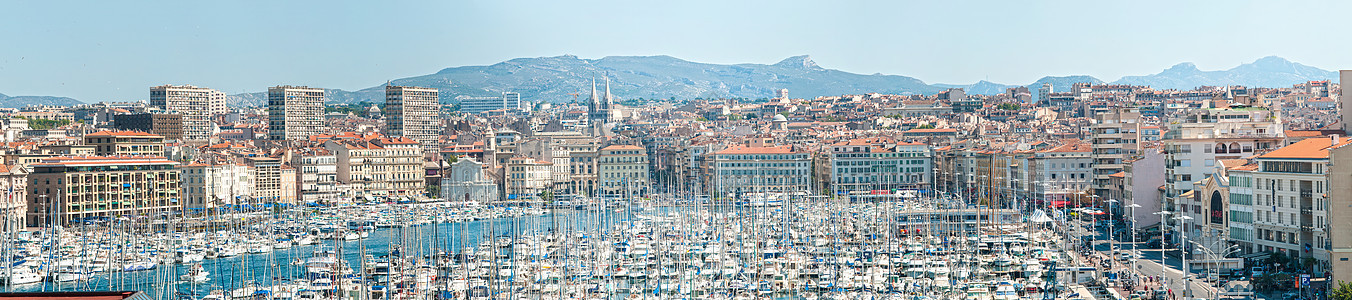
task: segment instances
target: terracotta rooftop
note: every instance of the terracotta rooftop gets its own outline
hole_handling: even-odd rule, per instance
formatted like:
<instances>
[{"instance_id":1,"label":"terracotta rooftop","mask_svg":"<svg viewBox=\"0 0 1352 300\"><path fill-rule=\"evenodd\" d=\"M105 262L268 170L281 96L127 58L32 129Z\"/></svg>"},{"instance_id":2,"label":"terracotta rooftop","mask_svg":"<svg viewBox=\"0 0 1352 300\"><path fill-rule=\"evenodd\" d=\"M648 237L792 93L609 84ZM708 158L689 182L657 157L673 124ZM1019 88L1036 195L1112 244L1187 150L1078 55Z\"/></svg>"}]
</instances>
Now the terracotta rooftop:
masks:
<instances>
[{"instance_id":1,"label":"terracotta rooftop","mask_svg":"<svg viewBox=\"0 0 1352 300\"><path fill-rule=\"evenodd\" d=\"M1258 157L1260 158L1271 159L1326 159L1329 155L1328 148L1333 145L1332 138L1310 138L1278 149ZM1339 137L1339 144L1347 143L1352 140L1346 137Z\"/></svg>"},{"instance_id":2,"label":"terracotta rooftop","mask_svg":"<svg viewBox=\"0 0 1352 300\"><path fill-rule=\"evenodd\" d=\"M793 147L789 146L758 147L734 146L723 150L715 152L714 154L786 154L801 153L794 151Z\"/></svg>"},{"instance_id":3,"label":"terracotta rooftop","mask_svg":"<svg viewBox=\"0 0 1352 300\"><path fill-rule=\"evenodd\" d=\"M631 145L612 145L601 149L604 150L644 150L644 148L639 146Z\"/></svg>"},{"instance_id":4,"label":"terracotta rooftop","mask_svg":"<svg viewBox=\"0 0 1352 300\"><path fill-rule=\"evenodd\" d=\"M162 136L149 133L145 132L137 131L124 130L114 131L105 130L101 131L86 135L86 137L106 137L136 136L153 137L162 137Z\"/></svg>"},{"instance_id":5,"label":"terracotta rooftop","mask_svg":"<svg viewBox=\"0 0 1352 300\"><path fill-rule=\"evenodd\" d=\"M1091 152L1092 148L1090 144L1081 142L1069 142L1050 149L1041 152Z\"/></svg>"}]
</instances>

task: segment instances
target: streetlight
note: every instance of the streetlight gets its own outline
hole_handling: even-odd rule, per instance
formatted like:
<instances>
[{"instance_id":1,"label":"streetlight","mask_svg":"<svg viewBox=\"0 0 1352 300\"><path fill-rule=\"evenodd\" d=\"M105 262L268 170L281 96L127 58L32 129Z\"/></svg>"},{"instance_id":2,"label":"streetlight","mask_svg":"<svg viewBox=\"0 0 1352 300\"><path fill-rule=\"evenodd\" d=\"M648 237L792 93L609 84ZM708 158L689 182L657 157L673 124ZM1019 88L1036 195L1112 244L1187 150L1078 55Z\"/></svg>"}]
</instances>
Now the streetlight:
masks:
<instances>
[{"instance_id":1,"label":"streetlight","mask_svg":"<svg viewBox=\"0 0 1352 300\"><path fill-rule=\"evenodd\" d=\"M1186 243L1179 243L1184 247L1180 247L1181 266L1183 274L1183 279L1184 287L1183 285L1184 300L1186 300L1191 296L1190 287L1190 268L1187 262L1188 255L1186 249ZM1181 242L1187 242L1186 235L1187 230L1186 225L1186 221L1194 218L1184 215L1183 215L1172 218L1175 220L1179 220L1180 230L1179 230ZM1163 258L1163 252L1161 252L1162 256Z\"/></svg>"},{"instance_id":2,"label":"streetlight","mask_svg":"<svg viewBox=\"0 0 1352 300\"><path fill-rule=\"evenodd\" d=\"M1221 255L1217 256L1217 253L1205 246L1195 241L1188 241L1200 248L1211 257L1212 263L1215 267L1218 278L1220 274L1220 259L1241 250L1239 245L1232 245L1225 250ZM1216 280L1216 294L1219 294L1220 287L1220 281ZM1209 277L1210 271L1206 271Z\"/></svg>"},{"instance_id":3,"label":"streetlight","mask_svg":"<svg viewBox=\"0 0 1352 300\"><path fill-rule=\"evenodd\" d=\"M1143 206L1133 203L1129 205L1127 207L1132 208L1130 209L1131 219L1131 223L1130 225L1132 233L1131 240L1130 242L1132 246L1131 252L1133 257L1131 259L1132 267L1135 271L1139 266L1137 262L1137 244L1137 235L1136 226L1137 228L1136 220L1135 209Z\"/></svg>"},{"instance_id":4,"label":"streetlight","mask_svg":"<svg viewBox=\"0 0 1352 300\"><path fill-rule=\"evenodd\" d=\"M1167 233L1167 226L1164 226L1164 220L1173 213L1169 211L1159 211L1159 212L1152 213L1160 216L1160 224L1159 228L1161 229L1160 240L1160 277L1161 286L1163 289L1163 284L1168 282L1165 271L1167 267L1165 260L1165 241L1164 237Z\"/></svg>"},{"instance_id":5,"label":"streetlight","mask_svg":"<svg viewBox=\"0 0 1352 300\"><path fill-rule=\"evenodd\" d=\"M1115 221L1113 217L1113 211L1112 206L1114 203L1118 203L1118 200L1113 199L1109 199L1104 201L1108 204L1108 216L1109 226L1108 237L1109 241L1110 251L1116 251L1117 249L1115 242L1116 238L1115 237L1116 233L1114 229L1115 229Z\"/></svg>"}]
</instances>

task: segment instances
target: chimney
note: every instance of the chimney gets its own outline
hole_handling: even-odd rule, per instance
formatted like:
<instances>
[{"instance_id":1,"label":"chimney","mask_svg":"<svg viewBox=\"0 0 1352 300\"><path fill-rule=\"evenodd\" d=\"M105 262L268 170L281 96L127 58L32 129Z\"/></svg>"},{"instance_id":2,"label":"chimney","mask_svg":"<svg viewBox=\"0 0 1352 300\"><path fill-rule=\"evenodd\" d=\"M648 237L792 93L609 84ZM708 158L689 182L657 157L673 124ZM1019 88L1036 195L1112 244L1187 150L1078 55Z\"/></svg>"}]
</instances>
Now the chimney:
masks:
<instances>
[{"instance_id":1,"label":"chimney","mask_svg":"<svg viewBox=\"0 0 1352 300\"><path fill-rule=\"evenodd\" d=\"M1339 144L1339 135L1335 134L1332 134L1331 137L1332 139L1331 146L1335 146Z\"/></svg>"}]
</instances>

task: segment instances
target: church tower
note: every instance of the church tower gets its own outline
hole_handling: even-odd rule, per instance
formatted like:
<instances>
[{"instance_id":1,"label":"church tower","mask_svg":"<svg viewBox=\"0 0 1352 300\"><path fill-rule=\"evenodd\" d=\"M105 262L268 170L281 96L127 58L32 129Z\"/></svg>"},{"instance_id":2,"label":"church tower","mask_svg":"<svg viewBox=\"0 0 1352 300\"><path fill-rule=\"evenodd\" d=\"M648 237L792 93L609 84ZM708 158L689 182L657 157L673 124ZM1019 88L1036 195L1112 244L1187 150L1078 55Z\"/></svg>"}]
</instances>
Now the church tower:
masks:
<instances>
[{"instance_id":1,"label":"church tower","mask_svg":"<svg viewBox=\"0 0 1352 300\"><path fill-rule=\"evenodd\" d=\"M592 136L597 137L607 136L611 134L605 127L606 123L613 123L611 112L613 100L610 92L609 81L608 77L606 80L605 95L598 97L597 92L595 79L593 77L592 84L591 94L589 98L589 105L588 124L590 128Z\"/></svg>"}]
</instances>

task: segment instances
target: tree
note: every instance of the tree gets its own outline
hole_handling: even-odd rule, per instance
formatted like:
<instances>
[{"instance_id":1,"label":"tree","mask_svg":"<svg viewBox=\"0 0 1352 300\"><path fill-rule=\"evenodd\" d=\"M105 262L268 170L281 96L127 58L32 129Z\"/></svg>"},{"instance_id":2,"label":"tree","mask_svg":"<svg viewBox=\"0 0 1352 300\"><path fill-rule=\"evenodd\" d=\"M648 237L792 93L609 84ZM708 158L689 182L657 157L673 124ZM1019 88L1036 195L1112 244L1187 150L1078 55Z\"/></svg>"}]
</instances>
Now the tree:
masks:
<instances>
[{"instance_id":1,"label":"tree","mask_svg":"<svg viewBox=\"0 0 1352 300\"><path fill-rule=\"evenodd\" d=\"M1014 103L1002 103L997 106L997 108L1004 110L1016 110L1020 109L1021 105Z\"/></svg>"},{"instance_id":2,"label":"tree","mask_svg":"<svg viewBox=\"0 0 1352 300\"><path fill-rule=\"evenodd\" d=\"M758 117L759 116L754 113L749 113L745 115L745 118L749 120L752 119L757 119Z\"/></svg>"},{"instance_id":3,"label":"tree","mask_svg":"<svg viewBox=\"0 0 1352 300\"><path fill-rule=\"evenodd\" d=\"M1330 299L1339 300L1352 300L1352 284L1339 280L1336 287L1329 292Z\"/></svg>"},{"instance_id":4,"label":"tree","mask_svg":"<svg viewBox=\"0 0 1352 300\"><path fill-rule=\"evenodd\" d=\"M26 118L29 122L29 127L33 129L51 129L67 125L72 122L69 120L55 120L36 118Z\"/></svg>"},{"instance_id":5,"label":"tree","mask_svg":"<svg viewBox=\"0 0 1352 300\"><path fill-rule=\"evenodd\" d=\"M431 198L440 198L440 186L436 185L427 185L425 188L428 197Z\"/></svg>"},{"instance_id":6,"label":"tree","mask_svg":"<svg viewBox=\"0 0 1352 300\"><path fill-rule=\"evenodd\" d=\"M934 129L935 127L934 125L930 124L922 124L924 125L917 126L916 129Z\"/></svg>"}]
</instances>

